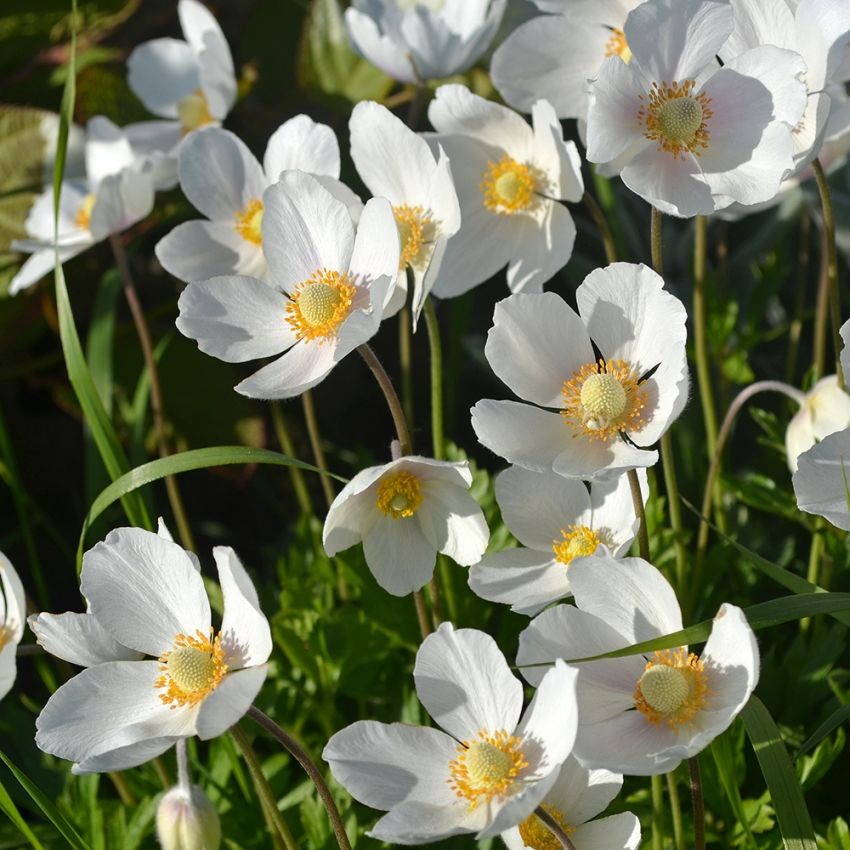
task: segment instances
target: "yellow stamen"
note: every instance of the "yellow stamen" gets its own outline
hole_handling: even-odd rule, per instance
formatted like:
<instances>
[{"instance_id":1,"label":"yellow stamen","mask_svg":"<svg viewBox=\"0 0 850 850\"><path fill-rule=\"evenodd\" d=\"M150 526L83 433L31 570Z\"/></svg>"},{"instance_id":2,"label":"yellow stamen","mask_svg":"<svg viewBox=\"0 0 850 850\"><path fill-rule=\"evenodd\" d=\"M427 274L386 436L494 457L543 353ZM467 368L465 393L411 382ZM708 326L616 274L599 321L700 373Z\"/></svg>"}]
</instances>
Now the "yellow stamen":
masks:
<instances>
[{"instance_id":1,"label":"yellow stamen","mask_svg":"<svg viewBox=\"0 0 850 850\"><path fill-rule=\"evenodd\" d=\"M482 729L474 740L461 742L457 749L458 757L449 763L450 777L448 781L458 797L468 799L470 812L483 802L487 803L495 797L509 793L515 784L519 774L528 764L521 747L521 738L509 735L505 730L499 730L492 734Z\"/></svg>"},{"instance_id":2,"label":"yellow stamen","mask_svg":"<svg viewBox=\"0 0 850 850\"><path fill-rule=\"evenodd\" d=\"M699 156L710 146L710 132L706 122L713 117L713 111L708 107L712 100L703 92L697 95L692 94L695 84L695 80L687 80L681 83L675 81L669 86L666 81L659 84L654 82L648 95L640 97L641 105L638 111L638 118L644 126L644 137L658 142L658 149L668 151L677 160L686 152Z\"/></svg>"},{"instance_id":3,"label":"yellow stamen","mask_svg":"<svg viewBox=\"0 0 850 850\"><path fill-rule=\"evenodd\" d=\"M647 664L634 692L635 707L645 715L649 721L656 726L664 722L673 730L690 721L705 706L708 692L708 686L703 663L695 654L686 652L685 647L674 650L657 651Z\"/></svg>"},{"instance_id":4,"label":"yellow stamen","mask_svg":"<svg viewBox=\"0 0 850 850\"><path fill-rule=\"evenodd\" d=\"M264 209L262 201L258 199L254 199L249 201L243 210L235 214L236 222L235 229L245 240L255 245L262 245L262 233L261 228Z\"/></svg>"},{"instance_id":5,"label":"yellow stamen","mask_svg":"<svg viewBox=\"0 0 850 850\"><path fill-rule=\"evenodd\" d=\"M5 625L0 627L0 651L9 643L12 641L13 634L12 629Z\"/></svg>"},{"instance_id":6,"label":"yellow stamen","mask_svg":"<svg viewBox=\"0 0 850 850\"><path fill-rule=\"evenodd\" d=\"M87 230L90 226L91 216L96 199L94 194L87 194L82 201L75 212L74 223L76 227Z\"/></svg>"},{"instance_id":7,"label":"yellow stamen","mask_svg":"<svg viewBox=\"0 0 850 850\"><path fill-rule=\"evenodd\" d=\"M193 130L216 121L209 111L208 103L202 89L197 89L196 91L180 100L177 107L178 116L181 126L182 135L186 135Z\"/></svg>"},{"instance_id":8,"label":"yellow stamen","mask_svg":"<svg viewBox=\"0 0 850 850\"><path fill-rule=\"evenodd\" d=\"M518 829L524 845L535 850L560 850L561 846L560 842L547 826L536 814L532 813L523 821L519 825ZM574 833L576 829L567 823L563 812L548 804L542 804L542 808L553 818L567 835Z\"/></svg>"},{"instance_id":9,"label":"yellow stamen","mask_svg":"<svg viewBox=\"0 0 850 850\"><path fill-rule=\"evenodd\" d=\"M308 280L300 283L286 308L286 320L295 331L299 339L303 339L324 341L334 337L343 321L348 316L356 290L348 275L320 268Z\"/></svg>"},{"instance_id":10,"label":"yellow stamen","mask_svg":"<svg viewBox=\"0 0 850 850\"><path fill-rule=\"evenodd\" d=\"M420 260L423 247L433 239L433 222L421 206L412 207L406 204L393 207L394 216L398 227L401 249L399 268L404 269L409 265L414 265Z\"/></svg>"},{"instance_id":11,"label":"yellow stamen","mask_svg":"<svg viewBox=\"0 0 850 850\"><path fill-rule=\"evenodd\" d=\"M623 30L616 28L612 28L610 37L605 48L605 58L615 55L618 55L624 62L628 63L632 57L632 53L627 43Z\"/></svg>"},{"instance_id":12,"label":"yellow stamen","mask_svg":"<svg viewBox=\"0 0 850 850\"><path fill-rule=\"evenodd\" d=\"M384 514L390 516L394 519L411 516L415 513L422 501L421 486L419 478L410 472L399 471L382 478L378 486L376 505Z\"/></svg>"},{"instance_id":13,"label":"yellow stamen","mask_svg":"<svg viewBox=\"0 0 850 850\"><path fill-rule=\"evenodd\" d=\"M211 629L208 635L198 630L195 636L176 635L172 649L160 657L162 675L155 680L155 687L164 691L160 696L161 701L173 708L197 705L218 687L227 672L227 666L224 661L220 634L213 639Z\"/></svg>"},{"instance_id":14,"label":"yellow stamen","mask_svg":"<svg viewBox=\"0 0 850 850\"><path fill-rule=\"evenodd\" d=\"M531 168L527 165L516 161L505 154L498 163L489 160L486 171L482 175L480 189L484 196L484 206L492 212L502 215L511 215L527 209L533 201L537 182Z\"/></svg>"},{"instance_id":15,"label":"yellow stamen","mask_svg":"<svg viewBox=\"0 0 850 850\"><path fill-rule=\"evenodd\" d=\"M553 550L557 560L567 566L577 557L592 555L602 541L599 533L587 526L571 525L561 531L562 539L553 541Z\"/></svg>"},{"instance_id":16,"label":"yellow stamen","mask_svg":"<svg viewBox=\"0 0 850 850\"><path fill-rule=\"evenodd\" d=\"M645 407L648 401L647 389L639 382L639 375L630 364L620 359L608 361L600 359L597 363L583 364L563 386L562 391L564 402L562 414L575 433L602 442L611 442L620 432L633 432L641 430L646 423Z\"/></svg>"}]
</instances>

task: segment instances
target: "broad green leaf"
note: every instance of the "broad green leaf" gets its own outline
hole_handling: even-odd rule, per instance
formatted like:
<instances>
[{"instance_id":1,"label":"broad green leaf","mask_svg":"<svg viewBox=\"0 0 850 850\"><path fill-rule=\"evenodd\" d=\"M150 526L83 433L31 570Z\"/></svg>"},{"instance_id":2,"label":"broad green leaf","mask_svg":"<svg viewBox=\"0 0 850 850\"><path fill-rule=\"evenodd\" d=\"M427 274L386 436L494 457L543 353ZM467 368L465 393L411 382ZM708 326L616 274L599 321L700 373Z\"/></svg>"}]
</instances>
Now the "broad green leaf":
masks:
<instances>
[{"instance_id":1,"label":"broad green leaf","mask_svg":"<svg viewBox=\"0 0 850 850\"><path fill-rule=\"evenodd\" d=\"M753 695L740 713L760 766L773 802L784 847L788 850L818 850L810 816L803 794L783 739L771 715L759 698Z\"/></svg>"},{"instance_id":2,"label":"broad green leaf","mask_svg":"<svg viewBox=\"0 0 850 850\"><path fill-rule=\"evenodd\" d=\"M0 808L9 818L15 826L28 841L35 850L44 850L43 846L39 841L21 815L2 783L0 783Z\"/></svg>"},{"instance_id":3,"label":"broad green leaf","mask_svg":"<svg viewBox=\"0 0 850 850\"><path fill-rule=\"evenodd\" d=\"M794 755L795 760L813 749L825 738L833 732L833 731L850 718L850 704L840 705L827 719L823 721L807 740L803 743Z\"/></svg>"}]
</instances>

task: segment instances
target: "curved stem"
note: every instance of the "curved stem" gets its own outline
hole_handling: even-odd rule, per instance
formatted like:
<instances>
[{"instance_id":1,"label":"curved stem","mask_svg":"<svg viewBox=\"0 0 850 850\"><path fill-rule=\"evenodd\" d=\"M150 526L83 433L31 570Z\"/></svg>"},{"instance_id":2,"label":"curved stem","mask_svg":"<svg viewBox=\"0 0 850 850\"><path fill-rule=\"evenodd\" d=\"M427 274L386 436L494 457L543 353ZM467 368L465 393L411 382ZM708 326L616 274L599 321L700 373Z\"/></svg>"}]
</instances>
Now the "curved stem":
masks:
<instances>
[{"instance_id":1,"label":"curved stem","mask_svg":"<svg viewBox=\"0 0 850 850\"><path fill-rule=\"evenodd\" d=\"M571 841L567 834L557 821L542 806L538 806L535 810L534 814L544 823L558 841L564 850L575 850L575 846Z\"/></svg>"},{"instance_id":2,"label":"curved stem","mask_svg":"<svg viewBox=\"0 0 850 850\"><path fill-rule=\"evenodd\" d=\"M302 393L302 404L309 438L316 465L321 471L320 478L325 499L329 508L335 497L334 489L329 476L326 458L321 442L321 437L318 424L313 397L311 389Z\"/></svg>"},{"instance_id":3,"label":"curved stem","mask_svg":"<svg viewBox=\"0 0 850 850\"><path fill-rule=\"evenodd\" d=\"M630 469L627 473L635 514L639 521L638 535L640 555L646 561L650 561L650 554L648 534L644 502L637 473L635 469Z\"/></svg>"},{"instance_id":4,"label":"curved stem","mask_svg":"<svg viewBox=\"0 0 850 850\"><path fill-rule=\"evenodd\" d=\"M680 801L675 770L666 773L667 788L670 804L675 850L686 850L686 846L683 825Z\"/></svg>"},{"instance_id":5,"label":"curved stem","mask_svg":"<svg viewBox=\"0 0 850 850\"><path fill-rule=\"evenodd\" d=\"M606 255L606 259L609 264L613 263L617 261L617 251L613 233L603 210L596 200L589 192L585 191L582 200L589 212L600 233Z\"/></svg>"},{"instance_id":6,"label":"curved stem","mask_svg":"<svg viewBox=\"0 0 850 850\"><path fill-rule=\"evenodd\" d=\"M246 714L252 718L267 732L273 737L298 761L315 785L331 822L340 850L351 850L351 845L348 838L338 810L328 787L321 773L304 748L256 706L251 706Z\"/></svg>"},{"instance_id":7,"label":"curved stem","mask_svg":"<svg viewBox=\"0 0 850 850\"><path fill-rule=\"evenodd\" d=\"M433 455L436 460L442 460L445 456L443 408L442 359L442 350L439 324L432 298L427 297L423 306L430 349L431 385L431 414Z\"/></svg>"},{"instance_id":8,"label":"curved stem","mask_svg":"<svg viewBox=\"0 0 850 850\"><path fill-rule=\"evenodd\" d=\"M155 433L160 457L167 457L170 453L166 430L166 424L161 386L149 328L137 294L128 261L121 238L118 234L112 234L109 238L118 269L122 279L125 296L135 325L150 382L150 399ZM167 494L182 545L187 549L194 550L195 545L176 478L172 475L164 478Z\"/></svg>"},{"instance_id":9,"label":"curved stem","mask_svg":"<svg viewBox=\"0 0 850 850\"><path fill-rule=\"evenodd\" d=\"M694 850L705 850L705 822L704 803L698 757L694 756L688 760L694 819Z\"/></svg>"},{"instance_id":10,"label":"curved stem","mask_svg":"<svg viewBox=\"0 0 850 850\"><path fill-rule=\"evenodd\" d=\"M291 438L282 406L280 402L271 402L271 409L272 420L278 441L283 452L291 457L296 457L294 444ZM308 489L302 471L298 467L290 466L289 470L294 493L299 506L303 514L310 515L314 513Z\"/></svg>"},{"instance_id":11,"label":"curved stem","mask_svg":"<svg viewBox=\"0 0 850 850\"><path fill-rule=\"evenodd\" d=\"M373 350L368 344L364 343L357 349L372 372L378 383L383 393L393 419L401 454L407 455L412 453L412 442L403 408L396 392L389 377Z\"/></svg>"}]
</instances>

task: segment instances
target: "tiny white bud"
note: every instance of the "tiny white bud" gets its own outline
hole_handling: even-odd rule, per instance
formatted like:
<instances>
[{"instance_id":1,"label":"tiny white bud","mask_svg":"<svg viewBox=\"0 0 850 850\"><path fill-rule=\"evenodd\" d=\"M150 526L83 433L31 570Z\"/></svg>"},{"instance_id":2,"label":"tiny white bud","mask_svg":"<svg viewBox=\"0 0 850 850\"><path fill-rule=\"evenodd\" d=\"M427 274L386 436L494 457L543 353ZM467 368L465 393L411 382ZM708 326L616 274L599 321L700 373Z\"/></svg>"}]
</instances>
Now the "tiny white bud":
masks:
<instances>
[{"instance_id":1,"label":"tiny white bud","mask_svg":"<svg viewBox=\"0 0 850 850\"><path fill-rule=\"evenodd\" d=\"M173 788L164 795L158 806L156 818L158 838L163 850L218 850L221 843L221 830L219 818L215 808L210 800L199 786L193 785L189 793L179 786Z\"/></svg>"}]
</instances>

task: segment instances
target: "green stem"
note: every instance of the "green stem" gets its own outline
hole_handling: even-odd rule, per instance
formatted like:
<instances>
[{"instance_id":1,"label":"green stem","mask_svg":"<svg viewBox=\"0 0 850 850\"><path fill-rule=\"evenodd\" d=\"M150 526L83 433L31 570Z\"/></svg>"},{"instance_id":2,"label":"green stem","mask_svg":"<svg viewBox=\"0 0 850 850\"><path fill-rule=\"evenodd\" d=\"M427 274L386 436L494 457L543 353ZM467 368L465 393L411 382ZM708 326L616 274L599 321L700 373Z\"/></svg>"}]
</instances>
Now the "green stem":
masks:
<instances>
[{"instance_id":1,"label":"green stem","mask_svg":"<svg viewBox=\"0 0 850 850\"><path fill-rule=\"evenodd\" d=\"M432 632L428 616L427 608L425 602L424 597L421 590L416 590L413 595L416 613L421 636L423 640L429 636Z\"/></svg>"},{"instance_id":2,"label":"green stem","mask_svg":"<svg viewBox=\"0 0 850 850\"><path fill-rule=\"evenodd\" d=\"M686 847L680 801L675 770L666 773L667 788L670 804L675 850L686 850Z\"/></svg>"},{"instance_id":3,"label":"green stem","mask_svg":"<svg viewBox=\"0 0 850 850\"><path fill-rule=\"evenodd\" d=\"M797 275L795 299L793 318L789 327L789 338L786 371L786 381L794 384L796 374L803 323L803 317L806 307L806 296L810 259L810 244L811 218L807 211L803 212L800 223L799 242L797 252Z\"/></svg>"},{"instance_id":4,"label":"green stem","mask_svg":"<svg viewBox=\"0 0 850 850\"><path fill-rule=\"evenodd\" d=\"M326 503L330 507L335 497L334 489L328 471L326 458L321 440L312 392L308 390L302 394L302 402L306 425L310 442L316 465L321 470L320 479Z\"/></svg>"},{"instance_id":5,"label":"green stem","mask_svg":"<svg viewBox=\"0 0 850 850\"><path fill-rule=\"evenodd\" d=\"M133 807L138 805L137 801L121 773L115 772L109 772L108 775L123 805Z\"/></svg>"},{"instance_id":6,"label":"green stem","mask_svg":"<svg viewBox=\"0 0 850 850\"><path fill-rule=\"evenodd\" d=\"M652 775L651 780L652 814L652 850L664 850L663 817L664 806L663 791L663 781L661 775Z\"/></svg>"},{"instance_id":7,"label":"green stem","mask_svg":"<svg viewBox=\"0 0 850 850\"><path fill-rule=\"evenodd\" d=\"M603 244L606 256L606 259L609 264L617 262L617 252L616 245L613 233L603 210L596 200L589 192L585 191L582 199L599 231Z\"/></svg>"},{"instance_id":8,"label":"green stem","mask_svg":"<svg viewBox=\"0 0 850 850\"><path fill-rule=\"evenodd\" d=\"M821 253L813 332L813 379L817 380L823 377L826 371L827 328L829 307L828 265L826 243L826 233L821 235Z\"/></svg>"},{"instance_id":9,"label":"green stem","mask_svg":"<svg viewBox=\"0 0 850 850\"><path fill-rule=\"evenodd\" d=\"M705 817L701 778L699 766L698 757L694 756L688 760L694 819L694 850L705 850Z\"/></svg>"},{"instance_id":10,"label":"green stem","mask_svg":"<svg viewBox=\"0 0 850 850\"><path fill-rule=\"evenodd\" d=\"M431 412L433 455L436 460L443 460L445 456L443 408L442 348L439 324L432 298L427 297L424 304L424 312L429 343L430 351L431 383Z\"/></svg>"},{"instance_id":11,"label":"green stem","mask_svg":"<svg viewBox=\"0 0 850 850\"><path fill-rule=\"evenodd\" d=\"M365 343L358 347L358 351L372 372L382 391L393 419L401 455L408 455L412 453L412 443L406 417L400 401L389 377L376 355L369 345Z\"/></svg>"},{"instance_id":12,"label":"green stem","mask_svg":"<svg viewBox=\"0 0 850 850\"><path fill-rule=\"evenodd\" d=\"M662 214L657 208L651 207L651 228L650 232L651 252L651 260L653 268L659 275L663 277L663 259L662 236Z\"/></svg>"},{"instance_id":13,"label":"green stem","mask_svg":"<svg viewBox=\"0 0 850 850\"><path fill-rule=\"evenodd\" d=\"M640 555L646 561L650 561L650 553L647 524L644 503L639 480L636 470L630 469L627 473L635 514L639 521L638 535Z\"/></svg>"},{"instance_id":14,"label":"green stem","mask_svg":"<svg viewBox=\"0 0 850 850\"><path fill-rule=\"evenodd\" d=\"M821 563L824 553L824 542L823 533L825 529L825 522L821 517L817 517L811 539L806 580L815 585L819 584L821 579L820 572ZM809 629L812 619L807 617L800 620L799 625L801 633Z\"/></svg>"},{"instance_id":15,"label":"green stem","mask_svg":"<svg viewBox=\"0 0 850 850\"><path fill-rule=\"evenodd\" d=\"M414 411L413 398L412 349L412 321L410 307L406 304L400 311L398 315L399 327L399 357L401 376L401 389L404 413L408 423L412 423Z\"/></svg>"},{"instance_id":16,"label":"green stem","mask_svg":"<svg viewBox=\"0 0 850 850\"><path fill-rule=\"evenodd\" d=\"M272 421L278 441L283 452L292 458L296 457L295 448L286 421L281 402L271 402L271 409ZM306 515L313 515L313 508L308 489L302 471L296 467L289 467L289 471L293 490L302 513Z\"/></svg>"}]
</instances>

